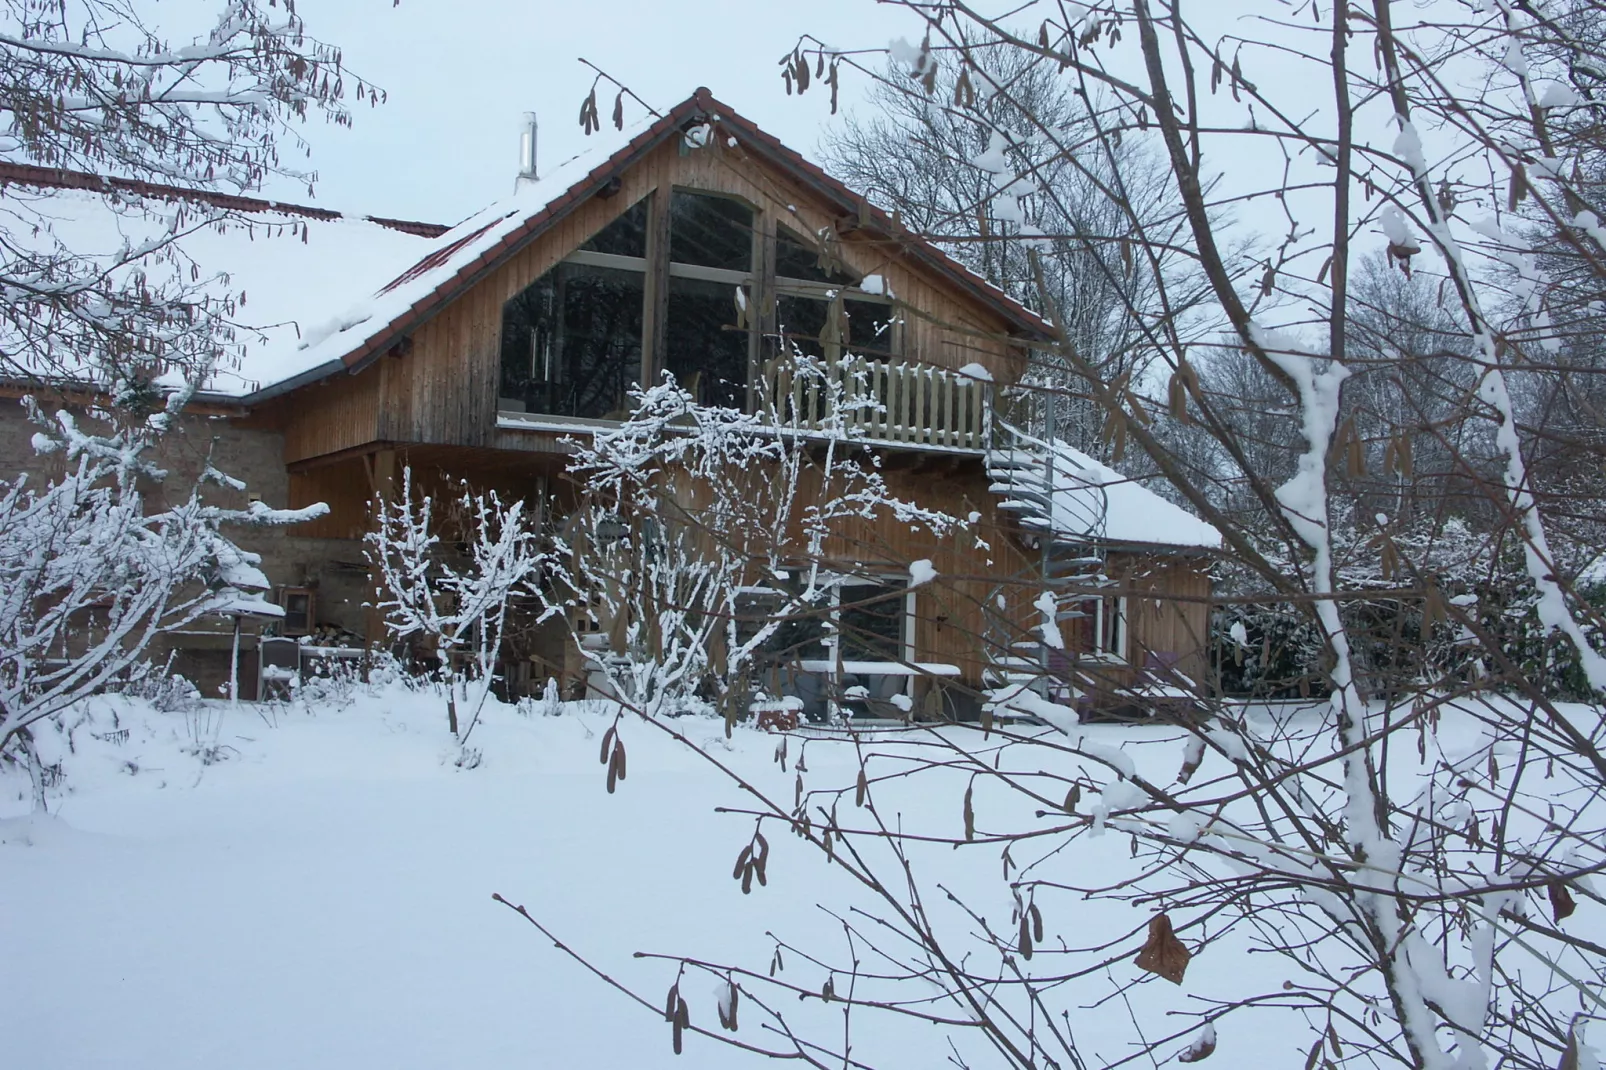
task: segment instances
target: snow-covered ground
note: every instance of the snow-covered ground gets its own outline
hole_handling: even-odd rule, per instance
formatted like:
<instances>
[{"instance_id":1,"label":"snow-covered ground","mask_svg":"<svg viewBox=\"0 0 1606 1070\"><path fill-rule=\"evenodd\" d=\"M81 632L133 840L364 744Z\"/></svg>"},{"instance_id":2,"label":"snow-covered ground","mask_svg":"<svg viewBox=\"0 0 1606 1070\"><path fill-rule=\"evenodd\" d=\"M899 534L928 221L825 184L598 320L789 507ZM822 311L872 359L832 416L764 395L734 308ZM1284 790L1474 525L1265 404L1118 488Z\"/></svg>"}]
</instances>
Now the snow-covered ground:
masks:
<instances>
[{"instance_id":1,"label":"snow-covered ground","mask_svg":"<svg viewBox=\"0 0 1606 1070\"><path fill-rule=\"evenodd\" d=\"M29 818L25 778L9 775L0 832L0 943L10 981L0 1014L11 1066L162 1068L652 1066L672 1061L667 1027L586 973L490 896L501 891L609 969L661 996L674 970L630 959L636 949L768 960L767 928L836 949L841 931L813 905L843 906L853 894L839 875L775 829L768 885L745 897L729 873L752 822L712 812L741 795L686 748L627 721L628 780L609 796L596 752L609 717L567 706L564 716L527 716L493 707L470 741L485 757L479 769L457 769L438 699L394 690L338 709L229 710L163 714L124 699L97 699L67 752L49 732L41 745L62 754L65 778L48 820ZM687 718L676 724L710 743L754 784L790 797L793 774L774 763L775 737L739 729L726 752L721 722ZM851 747L815 741L806 753L812 777L851 768ZM736 1064L738 1057L694 1036L689 1051L701 1066ZM712 983L687 985L693 1019L711 1021ZM191 751L213 731L225 758L204 767ZM914 1034L935 1063L945 1048L933 1029ZM958 822L957 798L940 800L944 825ZM860 1039L867 1059L876 1046L873 1035Z\"/></svg>"},{"instance_id":2,"label":"snow-covered ground","mask_svg":"<svg viewBox=\"0 0 1606 1070\"><path fill-rule=\"evenodd\" d=\"M730 867L752 832L752 819L714 810L744 804L743 793L688 748L639 723L623 722L629 777L609 795L597 750L611 717L604 709L569 703L558 716L492 705L470 742L484 757L478 768L458 768L439 699L394 688L304 707L156 711L144 701L97 697L66 732L47 731L40 748L64 767L49 818L29 817L27 780L15 771L0 776L0 953L7 982L0 1012L7 1066L157 1068L653 1067L675 1061L662 1015L631 1005L490 897L500 891L618 979L636 985L659 1007L675 966L631 957L639 949L767 966L773 946L765 931L836 955L844 938L830 914L867 899L841 872L774 826L768 885L744 897ZM1132 995L1135 1014L1164 1026L1163 1011L1280 983L1277 963L1218 942L1198 954L1181 988L1150 978ZM776 761L777 737L741 728L727 744L721 722L687 717L673 722L760 791L791 801L800 739L791 738L786 771ZM876 784L878 811L912 831L958 832L965 778L931 773ZM934 850L919 859L927 884L951 886L1000 924L1010 920L996 846ZM864 1019L855 1031L855 1057L880 1066L943 1066L951 1037L937 1027ZM1290 1065L1307 1042L1302 1021L1285 1028L1222 1030L1217 1066ZM1129 1055L1129 1013L1119 1001L1098 1008L1066 1007L1091 1066ZM1138 914L1121 904L1092 903L1046 917L1050 936L1124 931ZM1161 728L1092 728L1097 742L1175 767L1182 742ZM854 744L813 739L805 750L809 785L853 784ZM975 808L980 833L1032 821L977 784ZM1078 865L1117 867L1129 852L1125 835L1083 842ZM691 1036L683 1066L751 1065L751 1058ZM682 985L694 1023L714 1026L714 982L703 976ZM840 1036L840 1010L809 999L786 1012ZM922 745L914 733L880 744L884 772ZM791 957L787 977L815 989L826 973ZM744 1011L741 1039L762 1042L756 1015ZM216 740L221 760L203 765L195 754ZM978 1039L959 1036L960 1049L976 1053Z\"/></svg>"}]
</instances>

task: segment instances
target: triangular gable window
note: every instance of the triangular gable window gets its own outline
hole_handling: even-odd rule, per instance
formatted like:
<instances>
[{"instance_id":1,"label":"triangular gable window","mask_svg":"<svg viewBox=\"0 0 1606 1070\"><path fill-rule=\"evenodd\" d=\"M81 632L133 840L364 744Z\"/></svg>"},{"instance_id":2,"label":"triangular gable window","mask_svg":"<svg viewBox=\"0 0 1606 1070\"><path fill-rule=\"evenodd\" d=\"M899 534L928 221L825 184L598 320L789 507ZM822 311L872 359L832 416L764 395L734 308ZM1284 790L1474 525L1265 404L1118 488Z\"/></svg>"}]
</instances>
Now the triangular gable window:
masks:
<instances>
[{"instance_id":1,"label":"triangular gable window","mask_svg":"<svg viewBox=\"0 0 1606 1070\"><path fill-rule=\"evenodd\" d=\"M584 251L640 258L646 257L648 213L649 198L644 198L630 207L618 218L580 247Z\"/></svg>"}]
</instances>

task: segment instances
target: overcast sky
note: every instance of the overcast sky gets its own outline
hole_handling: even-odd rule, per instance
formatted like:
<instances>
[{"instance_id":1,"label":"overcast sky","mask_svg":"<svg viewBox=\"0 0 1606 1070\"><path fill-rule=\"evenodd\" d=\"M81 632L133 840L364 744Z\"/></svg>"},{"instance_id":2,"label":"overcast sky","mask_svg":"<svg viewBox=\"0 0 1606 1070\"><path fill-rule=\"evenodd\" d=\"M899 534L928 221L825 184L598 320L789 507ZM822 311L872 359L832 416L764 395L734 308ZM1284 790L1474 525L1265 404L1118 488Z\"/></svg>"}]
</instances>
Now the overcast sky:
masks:
<instances>
[{"instance_id":1,"label":"overcast sky","mask_svg":"<svg viewBox=\"0 0 1606 1070\"><path fill-rule=\"evenodd\" d=\"M806 31L841 47L882 47L894 36L918 38L922 27L909 13L868 0L695 0L400 0L325 0L300 6L311 33L343 47L348 66L388 91L390 101L377 109L359 108L355 128L305 127L320 178L315 202L338 210L452 223L511 191L517 167L518 120L522 111L535 110L541 121L540 160L549 167L585 147L576 116L593 75L577 61L582 56L607 70L661 110L679 102L700 85L798 150L810 155L829 116L827 92L816 88L801 98L786 96L776 61ZM305 201L305 188L280 183L270 194ZM844 87L844 104L864 87L860 77ZM599 92L600 111L606 122L613 99Z\"/></svg>"}]
</instances>

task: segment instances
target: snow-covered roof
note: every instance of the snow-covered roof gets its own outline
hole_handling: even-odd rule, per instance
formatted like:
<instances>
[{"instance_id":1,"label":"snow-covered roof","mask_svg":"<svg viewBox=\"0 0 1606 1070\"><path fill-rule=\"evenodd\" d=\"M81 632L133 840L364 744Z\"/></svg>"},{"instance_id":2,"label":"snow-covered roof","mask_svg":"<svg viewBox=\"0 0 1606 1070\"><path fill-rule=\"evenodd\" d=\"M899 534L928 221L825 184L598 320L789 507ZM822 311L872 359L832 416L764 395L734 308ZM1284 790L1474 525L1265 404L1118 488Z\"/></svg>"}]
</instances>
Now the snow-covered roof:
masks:
<instances>
[{"instance_id":1,"label":"snow-covered roof","mask_svg":"<svg viewBox=\"0 0 1606 1070\"><path fill-rule=\"evenodd\" d=\"M391 279L400 265L414 261L442 228L434 225L387 220L244 198L200 194L131 182L112 182L91 176L5 163L0 169L8 198L26 198L26 220L45 221L57 242L76 253L105 263L122 249L162 239L175 219L219 221L181 237L179 245L202 273L228 276L216 291L243 295L244 300L231 319L252 330L241 337L246 349L241 367L221 369L208 389L220 394L241 396L305 370L317 359L306 343ZM148 271L160 275L169 265L150 265Z\"/></svg>"},{"instance_id":2,"label":"snow-covered roof","mask_svg":"<svg viewBox=\"0 0 1606 1070\"><path fill-rule=\"evenodd\" d=\"M1055 527L1072 538L1087 530L1083 519L1101 491L1105 506L1103 539L1112 545L1145 544L1192 548L1220 548L1222 540L1216 528L1146 487L1061 441L1055 444Z\"/></svg>"}]
</instances>

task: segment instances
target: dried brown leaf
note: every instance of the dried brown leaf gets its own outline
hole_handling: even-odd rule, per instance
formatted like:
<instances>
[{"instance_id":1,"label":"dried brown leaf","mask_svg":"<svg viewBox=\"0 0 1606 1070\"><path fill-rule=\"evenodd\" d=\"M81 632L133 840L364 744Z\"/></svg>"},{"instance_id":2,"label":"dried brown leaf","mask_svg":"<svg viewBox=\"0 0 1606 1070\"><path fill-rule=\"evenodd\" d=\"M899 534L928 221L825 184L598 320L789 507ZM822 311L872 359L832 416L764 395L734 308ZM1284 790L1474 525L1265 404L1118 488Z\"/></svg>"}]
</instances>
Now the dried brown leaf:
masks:
<instances>
[{"instance_id":1,"label":"dried brown leaf","mask_svg":"<svg viewBox=\"0 0 1606 1070\"><path fill-rule=\"evenodd\" d=\"M1549 883L1547 889L1552 909L1553 920L1558 924L1574 913L1576 909L1575 900L1565 882L1558 880Z\"/></svg>"},{"instance_id":2,"label":"dried brown leaf","mask_svg":"<svg viewBox=\"0 0 1606 1070\"><path fill-rule=\"evenodd\" d=\"M1191 955L1175 933L1167 913L1160 913L1150 919L1148 939L1136 956L1135 963L1139 968L1157 975L1178 985L1182 983Z\"/></svg>"}]
</instances>

